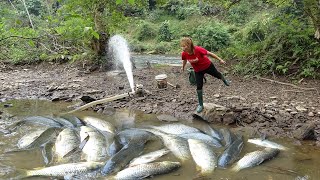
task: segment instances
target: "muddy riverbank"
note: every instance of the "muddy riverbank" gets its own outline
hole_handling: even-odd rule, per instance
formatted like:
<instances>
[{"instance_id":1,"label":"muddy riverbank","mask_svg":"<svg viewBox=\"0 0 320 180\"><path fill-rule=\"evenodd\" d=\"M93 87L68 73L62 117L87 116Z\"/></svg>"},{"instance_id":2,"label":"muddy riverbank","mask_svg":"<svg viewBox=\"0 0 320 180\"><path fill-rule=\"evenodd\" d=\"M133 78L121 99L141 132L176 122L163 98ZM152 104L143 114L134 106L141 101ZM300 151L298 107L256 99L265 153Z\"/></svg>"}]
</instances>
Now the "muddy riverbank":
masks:
<instances>
[{"instance_id":1,"label":"muddy riverbank","mask_svg":"<svg viewBox=\"0 0 320 180\"><path fill-rule=\"evenodd\" d=\"M299 145L302 138L312 139L311 143L320 147L320 81L303 79L294 85L285 78L278 78L273 81L269 78L242 77L232 74L226 76L232 81L231 86L227 87L217 79L207 76L207 82L204 86L204 102L225 107L225 111L217 113L210 111L209 122L221 124L227 124L234 128L245 129L250 129L259 134L265 134L269 136L281 137L285 136L297 139L296 144ZM81 99L88 96L96 100L131 91L125 72L107 72L84 65L74 64L40 64L31 66L10 66L2 65L0 75L0 101L4 102L11 99L46 99L52 101L66 101L73 102L74 106L66 111L85 103ZM180 73L180 67L170 66L153 66L146 68L133 69L134 83L143 85L144 89L148 91L143 97L130 97L96 106L92 108L99 113L110 114L114 109L125 108L142 111L146 113L163 114L168 114L180 119L191 120L197 104L195 86L190 85L187 72ZM159 89L155 80L155 75L166 74L168 80L173 86L168 85L166 89ZM222 72L227 72L228 68L218 67Z\"/></svg>"}]
</instances>

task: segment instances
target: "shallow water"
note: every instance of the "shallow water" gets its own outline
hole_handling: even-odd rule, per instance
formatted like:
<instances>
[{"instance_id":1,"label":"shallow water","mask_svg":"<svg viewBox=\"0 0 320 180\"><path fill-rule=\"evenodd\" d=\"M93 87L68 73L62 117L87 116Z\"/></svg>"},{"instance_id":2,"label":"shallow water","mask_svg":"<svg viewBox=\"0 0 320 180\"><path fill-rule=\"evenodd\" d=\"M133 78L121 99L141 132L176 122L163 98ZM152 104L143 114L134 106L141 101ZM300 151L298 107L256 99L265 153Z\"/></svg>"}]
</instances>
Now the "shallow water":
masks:
<instances>
[{"instance_id":1,"label":"shallow water","mask_svg":"<svg viewBox=\"0 0 320 180\"><path fill-rule=\"evenodd\" d=\"M320 149L308 144L311 142L305 142L300 146L293 145L293 140L289 139L272 139L272 140L289 148L289 151L281 151L277 157L257 167L243 170L237 173L231 172L230 168L224 169L216 168L211 177L213 179L264 179L268 180L277 179L285 180L294 179L299 176L309 176L310 179L318 179L320 172L318 165L320 161ZM21 137L27 133L40 128L42 126L30 125L24 125L15 132L9 135L5 135L0 132L0 179L8 179L3 175L14 173L15 168L24 169L30 169L45 166L40 150L36 149L22 152L4 153L17 148L16 144ZM46 101L34 100L15 100L0 104L0 111L4 112L0 121L0 128L3 128L11 124L20 120L24 117L37 115L44 116L52 116L68 110L67 106L72 105L65 103L54 103ZM109 115L103 115L95 113L91 111L85 111L75 114L80 117L86 115L94 116L108 120L116 126L119 130L131 127L138 127L144 125L159 125L165 123L157 120L156 115L148 114L144 114L140 112L121 110ZM178 171L164 175L154 177L154 179L161 180L193 179L197 176L196 167L192 160L184 163ZM240 156L241 158L245 154L262 148L246 142ZM148 152L162 148L161 142L153 142L146 145L145 152ZM179 161L170 154L161 158L161 160ZM191 126L196 126L196 120L193 123L180 120L181 122ZM218 155L223 151L223 147L219 149L215 149L215 153ZM4 108L4 104L12 104L13 106L8 108ZM47 178L28 178L31 179L49 179ZM95 179L106 179L103 177L96 177ZM214 128L219 128L224 127L215 125ZM244 133L245 138L249 136Z\"/></svg>"}]
</instances>

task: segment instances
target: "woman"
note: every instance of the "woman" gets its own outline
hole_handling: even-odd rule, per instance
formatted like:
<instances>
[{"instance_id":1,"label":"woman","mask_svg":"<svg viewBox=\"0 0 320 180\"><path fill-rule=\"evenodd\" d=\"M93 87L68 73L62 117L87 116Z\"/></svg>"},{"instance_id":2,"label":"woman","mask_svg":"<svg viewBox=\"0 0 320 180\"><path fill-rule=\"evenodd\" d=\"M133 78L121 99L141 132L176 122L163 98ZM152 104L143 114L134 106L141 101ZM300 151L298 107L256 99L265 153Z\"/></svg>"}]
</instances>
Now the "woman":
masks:
<instances>
[{"instance_id":1,"label":"woman","mask_svg":"<svg viewBox=\"0 0 320 180\"><path fill-rule=\"evenodd\" d=\"M182 67L182 72L183 70L184 72L187 61L191 64L195 72L197 91L198 100L199 104L197 108L197 112L200 113L203 109L203 90L202 92L203 84L203 80L204 76L206 73L211 75L217 78L222 80L226 86L230 86L230 82L218 71L210 60L207 56L209 56L218 60L221 64L225 64L226 62L216 55L199 46L194 46L192 39L188 37L185 37L181 39L180 44L183 51L182 54L182 58L183 62Z\"/></svg>"}]
</instances>

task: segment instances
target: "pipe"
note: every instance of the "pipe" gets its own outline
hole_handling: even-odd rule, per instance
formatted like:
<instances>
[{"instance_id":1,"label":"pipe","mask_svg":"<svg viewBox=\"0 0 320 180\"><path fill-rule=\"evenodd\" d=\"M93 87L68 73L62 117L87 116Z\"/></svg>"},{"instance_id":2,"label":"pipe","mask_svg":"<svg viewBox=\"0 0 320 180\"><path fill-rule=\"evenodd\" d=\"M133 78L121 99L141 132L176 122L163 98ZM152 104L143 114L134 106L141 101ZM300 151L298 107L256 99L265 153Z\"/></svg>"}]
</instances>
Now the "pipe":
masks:
<instances>
[{"instance_id":1,"label":"pipe","mask_svg":"<svg viewBox=\"0 0 320 180\"><path fill-rule=\"evenodd\" d=\"M124 98L135 94L135 92L128 92L130 93L126 93L118 95L117 95L110 97L99 100L94 101L77 108L71 111L65 113L63 114L68 114L83 110L98 104L101 104L112 101Z\"/></svg>"}]
</instances>

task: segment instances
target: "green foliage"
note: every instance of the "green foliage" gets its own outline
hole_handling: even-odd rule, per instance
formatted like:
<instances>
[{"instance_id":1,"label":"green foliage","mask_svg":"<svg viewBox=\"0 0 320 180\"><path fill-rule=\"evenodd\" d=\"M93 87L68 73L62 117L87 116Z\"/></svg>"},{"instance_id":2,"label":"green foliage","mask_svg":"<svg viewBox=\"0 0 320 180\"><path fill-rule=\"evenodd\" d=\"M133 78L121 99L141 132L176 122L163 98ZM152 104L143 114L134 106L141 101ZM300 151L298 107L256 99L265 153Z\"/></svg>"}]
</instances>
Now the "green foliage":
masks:
<instances>
[{"instance_id":1,"label":"green foliage","mask_svg":"<svg viewBox=\"0 0 320 180\"><path fill-rule=\"evenodd\" d=\"M150 23L146 22L147 21L142 21L142 23L138 26L137 33L137 39L140 41L151 39L155 37L157 35L155 27Z\"/></svg>"},{"instance_id":2,"label":"green foliage","mask_svg":"<svg viewBox=\"0 0 320 180\"><path fill-rule=\"evenodd\" d=\"M169 28L170 24L169 21L164 21L161 25L159 29L158 36L159 41L171 41L173 37L172 32L170 30L170 26Z\"/></svg>"},{"instance_id":3,"label":"green foliage","mask_svg":"<svg viewBox=\"0 0 320 180\"><path fill-rule=\"evenodd\" d=\"M183 20L191 16L200 15L200 8L196 5L191 5L189 6L181 7L177 10L176 15L177 13L177 17L179 20Z\"/></svg>"},{"instance_id":4,"label":"green foliage","mask_svg":"<svg viewBox=\"0 0 320 180\"><path fill-rule=\"evenodd\" d=\"M160 54L164 54L169 51L169 43L167 42L161 42L157 44L155 48L155 53Z\"/></svg>"},{"instance_id":5,"label":"green foliage","mask_svg":"<svg viewBox=\"0 0 320 180\"><path fill-rule=\"evenodd\" d=\"M196 28L194 33L192 37L198 42L198 44L210 51L217 51L220 49L227 47L230 43L230 35L227 30L222 24L218 23L212 23L210 24L200 25L200 26Z\"/></svg>"},{"instance_id":6,"label":"green foliage","mask_svg":"<svg viewBox=\"0 0 320 180\"><path fill-rule=\"evenodd\" d=\"M228 22L238 24L242 24L247 22L249 17L250 17L251 9L253 8L251 3L247 1L241 1L238 6L232 6L229 10L227 14L227 18Z\"/></svg>"}]
</instances>

